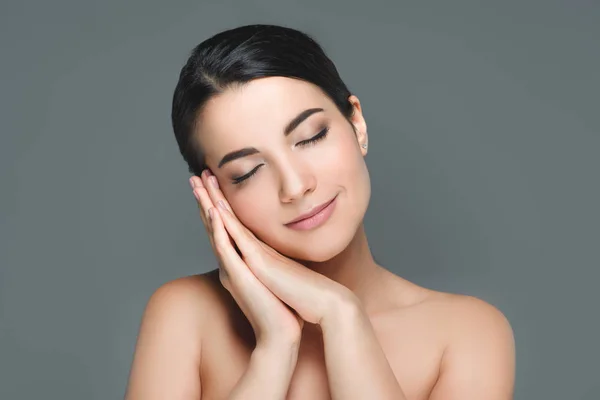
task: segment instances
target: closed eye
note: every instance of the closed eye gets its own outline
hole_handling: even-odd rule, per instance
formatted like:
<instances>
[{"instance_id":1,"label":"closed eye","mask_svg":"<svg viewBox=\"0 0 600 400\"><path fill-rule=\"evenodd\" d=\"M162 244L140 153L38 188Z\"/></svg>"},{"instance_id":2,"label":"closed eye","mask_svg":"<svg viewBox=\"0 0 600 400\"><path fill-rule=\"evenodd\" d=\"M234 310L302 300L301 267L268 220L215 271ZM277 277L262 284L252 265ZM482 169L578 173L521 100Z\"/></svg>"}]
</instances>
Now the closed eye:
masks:
<instances>
[{"instance_id":1,"label":"closed eye","mask_svg":"<svg viewBox=\"0 0 600 400\"><path fill-rule=\"evenodd\" d=\"M240 184L250 177L255 174L260 167L264 165L265 164L259 164L249 172L239 177L236 177L232 179L232 183L238 185L236 184Z\"/></svg>"},{"instance_id":2,"label":"closed eye","mask_svg":"<svg viewBox=\"0 0 600 400\"><path fill-rule=\"evenodd\" d=\"M311 138L300 142L298 142L297 146L307 146L312 145L326 137L329 131L329 127L326 127L317 134ZM233 178L232 181L233 184L238 185L243 183L249 178L254 175L263 164L259 164L249 172L241 176Z\"/></svg>"},{"instance_id":3,"label":"closed eye","mask_svg":"<svg viewBox=\"0 0 600 400\"><path fill-rule=\"evenodd\" d=\"M304 146L311 145L322 139L324 139L327 135L330 127L326 127L322 130L316 135L309 139L302 141L297 144L299 146Z\"/></svg>"}]
</instances>

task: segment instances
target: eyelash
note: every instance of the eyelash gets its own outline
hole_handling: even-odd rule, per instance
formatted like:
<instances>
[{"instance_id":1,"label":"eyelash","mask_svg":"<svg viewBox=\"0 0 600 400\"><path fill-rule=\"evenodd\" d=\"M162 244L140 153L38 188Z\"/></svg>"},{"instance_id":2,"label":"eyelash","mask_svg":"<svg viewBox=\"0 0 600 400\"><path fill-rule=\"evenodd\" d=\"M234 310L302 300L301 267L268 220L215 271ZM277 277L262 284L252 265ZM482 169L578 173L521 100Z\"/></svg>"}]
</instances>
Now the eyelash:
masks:
<instances>
[{"instance_id":1,"label":"eyelash","mask_svg":"<svg viewBox=\"0 0 600 400\"><path fill-rule=\"evenodd\" d=\"M311 138L300 142L296 145L305 146L310 146L315 144L319 141L325 139L329 131L329 127L326 127L317 134ZM254 175L257 171L264 164L260 164L246 174L242 176L232 179L232 183L235 185L240 185L244 183L247 179Z\"/></svg>"},{"instance_id":2,"label":"eyelash","mask_svg":"<svg viewBox=\"0 0 600 400\"><path fill-rule=\"evenodd\" d=\"M329 130L329 127L325 127L325 128L321 130L318 134L307 140L302 141L298 143L298 145L305 146L314 144L320 140L324 139L327 135Z\"/></svg>"}]
</instances>

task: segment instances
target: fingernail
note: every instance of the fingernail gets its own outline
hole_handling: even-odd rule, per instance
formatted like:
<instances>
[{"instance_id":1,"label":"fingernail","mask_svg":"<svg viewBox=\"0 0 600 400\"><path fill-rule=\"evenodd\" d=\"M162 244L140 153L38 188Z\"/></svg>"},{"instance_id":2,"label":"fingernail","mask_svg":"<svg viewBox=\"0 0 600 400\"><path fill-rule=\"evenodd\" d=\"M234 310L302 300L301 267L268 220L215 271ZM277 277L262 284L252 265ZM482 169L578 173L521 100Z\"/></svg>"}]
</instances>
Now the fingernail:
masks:
<instances>
[{"instance_id":1,"label":"fingernail","mask_svg":"<svg viewBox=\"0 0 600 400\"><path fill-rule=\"evenodd\" d=\"M224 210L226 210L227 209L225 204L223 200L219 200L217 204L218 206Z\"/></svg>"},{"instance_id":2,"label":"fingernail","mask_svg":"<svg viewBox=\"0 0 600 400\"><path fill-rule=\"evenodd\" d=\"M197 188L201 188L203 187L202 180L194 176L190 178L190 184L192 188L192 189Z\"/></svg>"},{"instance_id":3,"label":"fingernail","mask_svg":"<svg viewBox=\"0 0 600 400\"><path fill-rule=\"evenodd\" d=\"M194 190L193 189L193 193L197 201L200 202L200 197L198 193Z\"/></svg>"},{"instance_id":4,"label":"fingernail","mask_svg":"<svg viewBox=\"0 0 600 400\"><path fill-rule=\"evenodd\" d=\"M211 222L212 222L213 214L213 209L212 207L208 210L209 220Z\"/></svg>"},{"instance_id":5,"label":"fingernail","mask_svg":"<svg viewBox=\"0 0 600 400\"><path fill-rule=\"evenodd\" d=\"M214 176L210 176L210 178L209 178L212 183L214 187L218 189L219 187L218 181L217 180L215 176L213 175Z\"/></svg>"}]
</instances>

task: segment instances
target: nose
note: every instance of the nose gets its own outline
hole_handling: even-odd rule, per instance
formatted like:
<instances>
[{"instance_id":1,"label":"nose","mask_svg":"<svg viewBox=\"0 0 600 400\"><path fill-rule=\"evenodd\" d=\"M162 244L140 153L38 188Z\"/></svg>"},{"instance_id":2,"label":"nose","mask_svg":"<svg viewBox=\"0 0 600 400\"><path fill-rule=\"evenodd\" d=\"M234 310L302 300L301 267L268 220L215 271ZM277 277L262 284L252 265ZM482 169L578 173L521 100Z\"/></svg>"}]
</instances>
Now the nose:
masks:
<instances>
[{"instance_id":1,"label":"nose","mask_svg":"<svg viewBox=\"0 0 600 400\"><path fill-rule=\"evenodd\" d=\"M291 203L314 191L317 184L317 180L312 170L307 166L300 163L294 165L288 164L280 170L281 172L281 180L279 196L281 201L284 203Z\"/></svg>"}]
</instances>

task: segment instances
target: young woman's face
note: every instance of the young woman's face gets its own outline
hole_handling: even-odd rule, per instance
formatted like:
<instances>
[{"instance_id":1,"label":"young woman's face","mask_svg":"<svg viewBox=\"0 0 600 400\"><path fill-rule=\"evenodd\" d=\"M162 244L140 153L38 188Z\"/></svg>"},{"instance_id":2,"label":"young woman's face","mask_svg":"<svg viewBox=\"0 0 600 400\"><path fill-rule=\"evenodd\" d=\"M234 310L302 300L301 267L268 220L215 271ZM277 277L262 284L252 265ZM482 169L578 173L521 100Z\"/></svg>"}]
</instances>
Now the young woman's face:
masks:
<instances>
[{"instance_id":1,"label":"young woman's face","mask_svg":"<svg viewBox=\"0 0 600 400\"><path fill-rule=\"evenodd\" d=\"M281 77L269 77L255 80L241 87L229 89L209 101L201 114L196 134L197 141L205 155L207 165L217 178L221 189L241 222L261 240L283 254L293 258L311 261L326 261L343 251L353 238L364 217L370 197L370 182L364 158L366 151L361 145L367 141L366 126L358 100L354 95L349 98L356 108L350 124L318 86L300 80ZM313 219L294 224L289 222L333 200L331 204ZM307 110L305 117L287 133L286 126Z\"/></svg>"}]
</instances>

